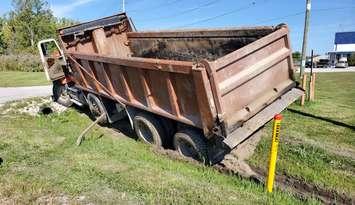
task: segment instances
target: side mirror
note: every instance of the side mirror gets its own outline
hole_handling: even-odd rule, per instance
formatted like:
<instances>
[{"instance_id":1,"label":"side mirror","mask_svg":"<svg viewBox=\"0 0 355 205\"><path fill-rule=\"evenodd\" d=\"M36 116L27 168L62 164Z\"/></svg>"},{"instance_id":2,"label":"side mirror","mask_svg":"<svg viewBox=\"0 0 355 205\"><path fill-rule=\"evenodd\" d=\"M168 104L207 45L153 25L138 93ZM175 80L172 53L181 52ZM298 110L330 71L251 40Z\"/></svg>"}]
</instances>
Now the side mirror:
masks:
<instances>
[{"instance_id":1,"label":"side mirror","mask_svg":"<svg viewBox=\"0 0 355 205\"><path fill-rule=\"evenodd\" d=\"M43 40L38 43L38 47L41 59L41 60L47 79L52 81L65 77L64 71L63 70L63 66L66 66L66 62L63 51L59 47L57 42L53 39L45 39L47 40Z\"/></svg>"}]
</instances>

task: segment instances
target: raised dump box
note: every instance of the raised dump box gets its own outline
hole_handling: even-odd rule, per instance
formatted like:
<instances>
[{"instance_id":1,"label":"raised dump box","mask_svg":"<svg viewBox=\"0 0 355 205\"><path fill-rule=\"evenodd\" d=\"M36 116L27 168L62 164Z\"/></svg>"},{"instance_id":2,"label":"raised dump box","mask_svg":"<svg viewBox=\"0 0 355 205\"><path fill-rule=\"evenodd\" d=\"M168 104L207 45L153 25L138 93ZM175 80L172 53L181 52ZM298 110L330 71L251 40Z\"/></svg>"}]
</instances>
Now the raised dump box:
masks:
<instances>
[{"instance_id":1,"label":"raised dump box","mask_svg":"<svg viewBox=\"0 0 355 205\"><path fill-rule=\"evenodd\" d=\"M132 26L124 13L113 16L59 30L62 46L72 69L71 77L75 83L74 87L81 90L85 97L90 93L100 97L101 101L110 100L120 105L122 109L126 110L134 125L135 117L144 111L145 118L150 119L147 114L158 120L166 132L160 136L163 145L179 133L200 133L201 142L210 141L206 145L216 145L219 138L224 142L221 146L225 145L231 149L236 147L253 133L300 96L303 92L296 87L289 40L289 31L286 25L282 25L275 27L261 27L218 29L184 30L143 32L132 32ZM179 141L175 139L175 147L183 154L184 150L178 145ZM135 127L138 136L143 135L139 126ZM203 148L192 145L199 152L204 152ZM196 134L186 134L191 136L195 142ZM108 117L113 118L109 112Z\"/></svg>"}]
</instances>

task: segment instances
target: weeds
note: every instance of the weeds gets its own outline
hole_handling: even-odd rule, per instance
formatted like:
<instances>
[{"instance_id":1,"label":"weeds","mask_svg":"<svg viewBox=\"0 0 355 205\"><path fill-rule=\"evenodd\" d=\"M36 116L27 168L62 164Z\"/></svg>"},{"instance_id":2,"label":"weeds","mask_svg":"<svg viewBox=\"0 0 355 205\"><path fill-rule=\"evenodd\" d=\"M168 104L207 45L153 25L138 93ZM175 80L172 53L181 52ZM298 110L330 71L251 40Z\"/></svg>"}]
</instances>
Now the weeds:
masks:
<instances>
[{"instance_id":1,"label":"weeds","mask_svg":"<svg viewBox=\"0 0 355 205\"><path fill-rule=\"evenodd\" d=\"M43 68L41 64L39 56L31 54L17 54L15 55L0 55L0 71L12 71L33 72L39 72L43 71Z\"/></svg>"}]
</instances>

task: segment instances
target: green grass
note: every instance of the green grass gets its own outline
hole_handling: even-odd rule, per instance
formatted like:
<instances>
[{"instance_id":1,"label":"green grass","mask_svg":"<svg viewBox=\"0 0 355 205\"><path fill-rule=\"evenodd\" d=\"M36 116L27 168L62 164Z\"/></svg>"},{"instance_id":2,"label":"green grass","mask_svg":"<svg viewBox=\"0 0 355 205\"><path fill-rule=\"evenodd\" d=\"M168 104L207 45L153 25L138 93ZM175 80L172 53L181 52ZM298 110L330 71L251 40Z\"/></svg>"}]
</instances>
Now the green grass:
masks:
<instances>
[{"instance_id":1,"label":"green grass","mask_svg":"<svg viewBox=\"0 0 355 205\"><path fill-rule=\"evenodd\" d=\"M33 117L22 114L11 113L3 114L0 118L0 155L4 161L0 168L0 203L11 202L18 204L35 204L42 199L58 200L60 196L65 196L71 204L77 203L76 198L84 196L86 203L103 204L257 204L302 204L306 202L299 201L287 193L276 191L272 195L267 194L262 186L240 178L221 174L213 168L196 165L187 162L177 161L155 153L149 146L119 134L115 134L106 129L97 127L87 135L86 139L80 147L75 146L76 136L91 122L86 115L80 113L76 110L70 110L61 114ZM26 104L20 103L14 106L18 108ZM9 105L6 105L0 109L8 109ZM317 203L312 200L307 203Z\"/></svg>"},{"instance_id":2,"label":"green grass","mask_svg":"<svg viewBox=\"0 0 355 205\"><path fill-rule=\"evenodd\" d=\"M65 113L34 117L21 114L7 114L0 116L0 156L5 162L0 167L0 204L7 201L12 201L18 204L29 203L37 203L42 197L54 199L59 196L67 196L70 203L77 203L76 197L85 196L86 201L97 204L137 203L158 204L298 204L304 204L285 192L276 191L271 195L266 194L263 186L235 177L223 175L212 168L195 165L185 162L177 161L155 153L148 146L102 128L95 128L79 148L74 145L77 136L91 121L84 115L75 110L70 110ZM355 197L355 131L350 127L355 125L355 73L326 73L317 75L316 101L302 108L296 104L292 105L292 109L339 122L338 125L319 119L308 117L289 111L283 111L284 118L281 130L281 140L277 165L277 171L299 178L327 189L333 189L351 196ZM250 162L266 171L270 145L271 123L268 123L264 133L265 137L259 145ZM19 103L14 107L19 108L26 104ZM7 109L9 104L0 109ZM307 203L317 203L312 200Z\"/></svg>"},{"instance_id":3,"label":"green grass","mask_svg":"<svg viewBox=\"0 0 355 205\"><path fill-rule=\"evenodd\" d=\"M289 175L294 176L327 189L334 189L342 193L355 197L355 133L354 129L355 123L355 73L323 73L317 75L316 94L316 101L308 104L304 107L294 104L289 108L317 116L336 121L338 125L323 120L305 116L289 111L283 111L284 119L282 123L281 138L277 168L278 172L284 172ZM266 127L264 135L266 136L259 145L254 155L250 161L255 165L267 170L268 154L270 145L271 127L271 121Z\"/></svg>"},{"instance_id":4,"label":"green grass","mask_svg":"<svg viewBox=\"0 0 355 205\"><path fill-rule=\"evenodd\" d=\"M1 71L0 74L0 87L11 87L30 86L49 85L50 83L46 78L45 74L42 72L28 72L8 71Z\"/></svg>"}]
</instances>

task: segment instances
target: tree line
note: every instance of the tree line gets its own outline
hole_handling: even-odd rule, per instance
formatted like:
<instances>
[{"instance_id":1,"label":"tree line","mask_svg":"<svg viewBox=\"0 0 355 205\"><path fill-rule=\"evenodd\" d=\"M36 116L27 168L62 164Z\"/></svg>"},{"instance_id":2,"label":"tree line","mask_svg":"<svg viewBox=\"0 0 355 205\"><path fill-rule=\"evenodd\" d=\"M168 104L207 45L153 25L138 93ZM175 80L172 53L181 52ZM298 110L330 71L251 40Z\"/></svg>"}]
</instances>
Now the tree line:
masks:
<instances>
[{"instance_id":1,"label":"tree line","mask_svg":"<svg viewBox=\"0 0 355 205\"><path fill-rule=\"evenodd\" d=\"M56 38L56 29L77 23L79 23L73 20L65 18L58 18L54 16L46 0L12 0L12 9L0 18L0 54L36 53L36 45L39 40L47 38Z\"/></svg>"}]
</instances>

